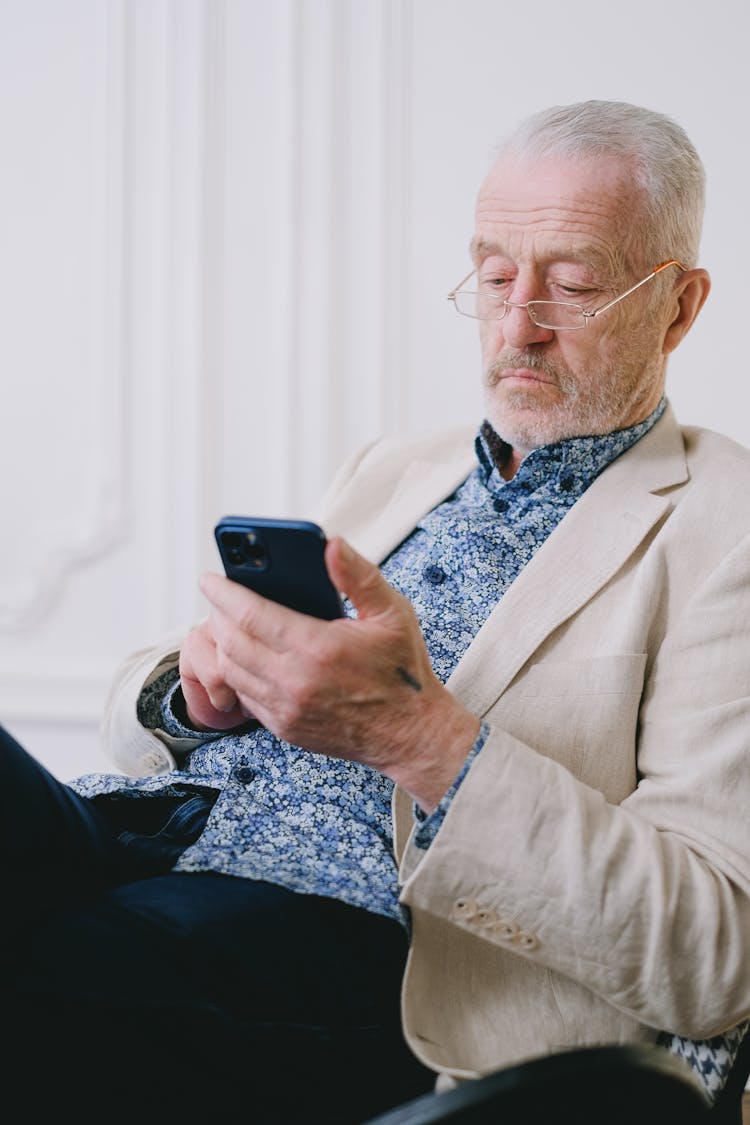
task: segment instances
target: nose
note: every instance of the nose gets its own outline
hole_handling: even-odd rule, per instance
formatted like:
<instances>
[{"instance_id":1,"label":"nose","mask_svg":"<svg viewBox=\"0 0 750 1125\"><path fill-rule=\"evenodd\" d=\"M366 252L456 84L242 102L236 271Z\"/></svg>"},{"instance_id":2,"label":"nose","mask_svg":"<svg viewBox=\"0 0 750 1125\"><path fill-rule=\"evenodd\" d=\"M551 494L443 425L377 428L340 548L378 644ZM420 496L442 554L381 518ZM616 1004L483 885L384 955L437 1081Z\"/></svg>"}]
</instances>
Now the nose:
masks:
<instances>
[{"instance_id":1,"label":"nose","mask_svg":"<svg viewBox=\"0 0 750 1125\"><path fill-rule=\"evenodd\" d=\"M507 306L506 314L501 323L503 337L507 345L516 349L522 349L530 344L548 342L554 335L554 330L540 327L533 322L526 306L514 304Z\"/></svg>"}]
</instances>

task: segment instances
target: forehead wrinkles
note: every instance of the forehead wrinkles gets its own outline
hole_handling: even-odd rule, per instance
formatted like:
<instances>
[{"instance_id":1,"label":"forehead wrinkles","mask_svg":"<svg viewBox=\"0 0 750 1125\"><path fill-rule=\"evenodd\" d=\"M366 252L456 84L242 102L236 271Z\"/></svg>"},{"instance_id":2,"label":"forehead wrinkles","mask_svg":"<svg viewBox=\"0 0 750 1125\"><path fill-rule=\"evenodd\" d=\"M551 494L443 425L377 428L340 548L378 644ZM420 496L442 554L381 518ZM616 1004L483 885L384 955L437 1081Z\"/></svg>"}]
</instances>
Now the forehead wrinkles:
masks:
<instances>
[{"instance_id":1,"label":"forehead wrinkles","mask_svg":"<svg viewBox=\"0 0 750 1125\"><path fill-rule=\"evenodd\" d=\"M623 272L635 202L622 168L598 161L586 164L551 161L528 164L497 164L480 188L475 211L476 233L472 247L478 249L500 249L510 253L513 246L523 250L529 245L545 256L559 254L588 262L601 260L618 273Z\"/></svg>"},{"instance_id":2,"label":"forehead wrinkles","mask_svg":"<svg viewBox=\"0 0 750 1125\"><path fill-rule=\"evenodd\" d=\"M524 225L534 224L556 229L560 224L578 226L587 230L599 227L610 227L614 219L613 209L600 199L583 200L569 198L562 202L537 202L504 197L497 191L489 191L479 195L476 208L476 222L501 223Z\"/></svg>"},{"instance_id":3,"label":"forehead wrinkles","mask_svg":"<svg viewBox=\"0 0 750 1125\"><path fill-rule=\"evenodd\" d=\"M624 267L616 226L611 222L598 221L587 208L514 208L507 206L499 206L496 200L478 203L476 214L476 232L471 244L472 256L476 259L498 252L523 257L530 253L542 260L561 259L606 268L618 276Z\"/></svg>"}]
</instances>

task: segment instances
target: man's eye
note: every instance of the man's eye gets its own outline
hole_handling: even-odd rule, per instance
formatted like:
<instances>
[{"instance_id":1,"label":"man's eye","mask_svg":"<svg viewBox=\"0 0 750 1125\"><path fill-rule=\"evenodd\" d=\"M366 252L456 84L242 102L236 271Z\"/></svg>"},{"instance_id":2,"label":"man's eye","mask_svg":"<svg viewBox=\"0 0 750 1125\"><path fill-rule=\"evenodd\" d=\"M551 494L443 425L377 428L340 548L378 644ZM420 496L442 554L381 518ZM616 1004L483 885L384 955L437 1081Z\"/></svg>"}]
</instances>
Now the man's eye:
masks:
<instances>
[{"instance_id":1,"label":"man's eye","mask_svg":"<svg viewBox=\"0 0 750 1125\"><path fill-rule=\"evenodd\" d=\"M506 288L511 284L509 279L502 277L495 277L491 278L483 279L480 282L480 286L490 292L497 291Z\"/></svg>"},{"instance_id":2,"label":"man's eye","mask_svg":"<svg viewBox=\"0 0 750 1125\"><path fill-rule=\"evenodd\" d=\"M569 297L577 299L589 297L597 291L590 287L582 287L560 284L558 284L551 287L566 297Z\"/></svg>"}]
</instances>

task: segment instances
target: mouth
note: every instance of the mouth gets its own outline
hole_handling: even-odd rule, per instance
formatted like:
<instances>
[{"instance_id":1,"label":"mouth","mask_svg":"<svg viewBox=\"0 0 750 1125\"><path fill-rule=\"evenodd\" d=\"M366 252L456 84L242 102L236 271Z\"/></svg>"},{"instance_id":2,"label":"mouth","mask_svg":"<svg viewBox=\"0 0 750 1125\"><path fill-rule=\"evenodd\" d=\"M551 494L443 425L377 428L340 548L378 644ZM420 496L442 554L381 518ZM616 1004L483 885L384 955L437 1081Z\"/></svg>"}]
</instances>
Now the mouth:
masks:
<instances>
[{"instance_id":1,"label":"mouth","mask_svg":"<svg viewBox=\"0 0 750 1125\"><path fill-rule=\"evenodd\" d=\"M555 380L543 372L526 367L504 367L491 373L491 379L492 385L502 382L518 382L525 385L535 384L548 385L556 385Z\"/></svg>"},{"instance_id":2,"label":"mouth","mask_svg":"<svg viewBox=\"0 0 750 1125\"><path fill-rule=\"evenodd\" d=\"M501 370L499 377L502 379L511 379L515 378L540 382L551 382L551 379L539 372L528 368L508 368Z\"/></svg>"},{"instance_id":3,"label":"mouth","mask_svg":"<svg viewBox=\"0 0 750 1125\"><path fill-rule=\"evenodd\" d=\"M534 353L506 353L495 356L488 365L485 375L487 386L491 388L503 382L509 389L514 388L520 391L524 389L533 392L534 388L549 387L559 390L564 386L566 373L562 370L556 370L557 366L550 358Z\"/></svg>"}]
</instances>

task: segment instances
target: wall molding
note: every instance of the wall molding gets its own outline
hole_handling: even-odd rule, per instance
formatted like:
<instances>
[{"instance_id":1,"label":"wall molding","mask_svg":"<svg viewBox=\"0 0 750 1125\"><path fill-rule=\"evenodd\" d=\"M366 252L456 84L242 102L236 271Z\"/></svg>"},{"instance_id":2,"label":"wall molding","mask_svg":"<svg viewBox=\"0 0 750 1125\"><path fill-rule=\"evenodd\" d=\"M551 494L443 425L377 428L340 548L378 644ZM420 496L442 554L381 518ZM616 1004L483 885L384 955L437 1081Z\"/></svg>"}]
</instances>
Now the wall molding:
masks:
<instances>
[{"instance_id":1,"label":"wall molding","mask_svg":"<svg viewBox=\"0 0 750 1125\"><path fill-rule=\"evenodd\" d=\"M294 0L290 12L292 87L286 129L287 163L292 190L288 236L282 249L285 278L293 278L292 307L297 310L284 364L290 420L289 502L298 510L315 504L333 472L351 450L378 434L409 425L404 346L409 329L408 295L410 284L405 226L409 196L407 149L410 127L408 108L410 10L401 0L383 0L382 4L354 5L345 0L322 0L313 6Z\"/></svg>"},{"instance_id":2,"label":"wall molding","mask_svg":"<svg viewBox=\"0 0 750 1125\"><path fill-rule=\"evenodd\" d=\"M126 378L123 356L124 291L123 278L124 202L124 162L123 139L126 134L126 108L122 83L126 65L123 26L125 0L108 0L102 11L102 73L105 107L101 117L101 132L97 140L104 154L103 175L91 194L100 205L103 242L91 288L95 303L85 318L92 341L89 351L92 367L85 387L96 401L96 428L92 436L85 485L94 491L86 507L89 516L84 523L81 505L75 505L64 525L65 533L46 537L30 551L24 574L0 590L0 632L25 628L44 620L61 599L65 585L79 569L109 554L122 538L126 512L126 468L124 463ZM60 527L59 513L55 514L55 526Z\"/></svg>"}]
</instances>

